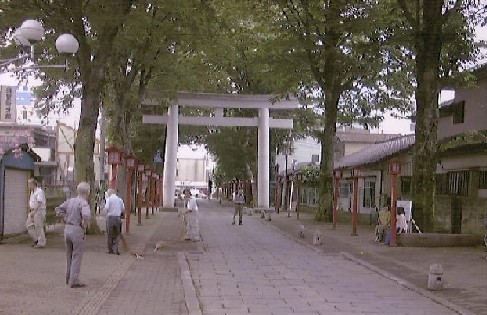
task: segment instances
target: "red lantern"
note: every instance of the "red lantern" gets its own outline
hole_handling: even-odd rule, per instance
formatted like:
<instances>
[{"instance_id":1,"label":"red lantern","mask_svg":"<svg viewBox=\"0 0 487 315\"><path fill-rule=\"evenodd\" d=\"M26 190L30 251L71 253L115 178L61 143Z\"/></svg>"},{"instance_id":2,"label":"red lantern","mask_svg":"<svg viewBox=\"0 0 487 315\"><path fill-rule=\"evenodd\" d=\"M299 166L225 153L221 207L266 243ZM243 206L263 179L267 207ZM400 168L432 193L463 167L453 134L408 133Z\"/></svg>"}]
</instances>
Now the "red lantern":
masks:
<instances>
[{"instance_id":1,"label":"red lantern","mask_svg":"<svg viewBox=\"0 0 487 315\"><path fill-rule=\"evenodd\" d=\"M105 151L108 153L108 164L111 165L118 165L122 164L122 151L118 148L114 146L109 146L111 147L107 147Z\"/></svg>"}]
</instances>

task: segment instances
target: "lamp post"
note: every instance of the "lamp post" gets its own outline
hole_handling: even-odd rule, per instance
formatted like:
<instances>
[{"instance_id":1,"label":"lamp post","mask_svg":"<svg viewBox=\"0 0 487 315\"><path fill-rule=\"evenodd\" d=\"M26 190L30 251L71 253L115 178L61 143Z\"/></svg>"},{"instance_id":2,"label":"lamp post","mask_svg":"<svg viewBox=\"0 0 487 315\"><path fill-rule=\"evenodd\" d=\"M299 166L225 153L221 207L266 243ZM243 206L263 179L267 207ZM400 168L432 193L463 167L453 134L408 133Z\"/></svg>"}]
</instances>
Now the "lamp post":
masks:
<instances>
[{"instance_id":1,"label":"lamp post","mask_svg":"<svg viewBox=\"0 0 487 315\"><path fill-rule=\"evenodd\" d=\"M111 147L107 147L105 151L108 153L108 164L111 165L111 171L110 188L115 189L116 191L117 183L117 166L121 164L122 162L122 154L121 150L114 146L109 146Z\"/></svg>"},{"instance_id":2,"label":"lamp post","mask_svg":"<svg viewBox=\"0 0 487 315\"><path fill-rule=\"evenodd\" d=\"M146 210L145 214L145 218L147 219L151 218L149 216L149 208L151 205L151 188L152 176L152 172L149 166L146 166L145 172L145 176L147 183L146 187L147 187L146 193L145 196L145 206Z\"/></svg>"},{"instance_id":3,"label":"lamp post","mask_svg":"<svg viewBox=\"0 0 487 315\"><path fill-rule=\"evenodd\" d=\"M343 174L342 170L338 169L333 171L333 175L335 182L334 188L333 211L333 229L336 229L337 217L338 211L337 213L339 194L339 188L340 180L343 175Z\"/></svg>"},{"instance_id":4,"label":"lamp post","mask_svg":"<svg viewBox=\"0 0 487 315\"><path fill-rule=\"evenodd\" d=\"M353 204L352 223L352 236L357 236L358 210L358 180L362 175L362 171L359 169L353 169L352 171L353 183L353 193L354 191L353 200Z\"/></svg>"},{"instance_id":5,"label":"lamp post","mask_svg":"<svg viewBox=\"0 0 487 315\"><path fill-rule=\"evenodd\" d=\"M126 155L125 158L127 172L126 191L125 213L126 225L126 232L128 235L130 227L130 222L132 203L132 176L133 172L136 168L136 160L134 156L132 155Z\"/></svg>"},{"instance_id":6,"label":"lamp post","mask_svg":"<svg viewBox=\"0 0 487 315\"><path fill-rule=\"evenodd\" d=\"M391 200L391 215L390 219L391 233L391 237L390 246L397 246L397 231L396 227L397 217L397 179L401 172L401 163L396 160L391 160L388 167L388 172L392 177Z\"/></svg>"},{"instance_id":7,"label":"lamp post","mask_svg":"<svg viewBox=\"0 0 487 315\"><path fill-rule=\"evenodd\" d=\"M137 170L138 176L137 181L138 179L137 188L138 186L137 203L137 217L138 225L142 225L141 214L142 202L143 192L142 194L143 184L143 174L145 169L145 165L141 163L140 162L137 166Z\"/></svg>"},{"instance_id":8,"label":"lamp post","mask_svg":"<svg viewBox=\"0 0 487 315\"><path fill-rule=\"evenodd\" d=\"M26 20L13 32L12 37L13 40L16 45L30 47L30 53L27 53L15 58L0 60L0 68L8 66L14 62L19 61L26 61L30 59L34 63L34 44L39 41L41 41L45 34L45 29L39 21L35 20ZM73 35L66 33L61 35L55 40L55 45L58 52L62 54L76 54L79 48L79 43ZM35 65L20 67L9 71L17 72L27 70L45 68L61 68L68 69L68 64L66 60L66 63L62 65Z\"/></svg>"}]
</instances>

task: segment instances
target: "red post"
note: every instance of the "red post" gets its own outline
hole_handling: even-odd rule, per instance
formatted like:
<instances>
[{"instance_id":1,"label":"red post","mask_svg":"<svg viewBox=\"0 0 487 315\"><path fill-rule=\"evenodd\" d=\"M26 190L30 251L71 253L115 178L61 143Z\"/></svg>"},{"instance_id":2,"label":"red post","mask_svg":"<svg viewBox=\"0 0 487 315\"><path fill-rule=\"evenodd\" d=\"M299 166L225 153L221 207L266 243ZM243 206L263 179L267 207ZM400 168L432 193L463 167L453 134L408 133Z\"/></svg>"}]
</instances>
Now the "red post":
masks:
<instances>
[{"instance_id":1,"label":"red post","mask_svg":"<svg viewBox=\"0 0 487 315\"><path fill-rule=\"evenodd\" d=\"M358 212L358 191L359 189L358 184L358 180L361 173L359 169L354 169L352 170L353 182L353 189L354 193L353 198L353 203L352 224L352 236L357 236Z\"/></svg>"},{"instance_id":2,"label":"red post","mask_svg":"<svg viewBox=\"0 0 487 315\"><path fill-rule=\"evenodd\" d=\"M156 180L154 172L152 175L152 191L151 208L151 214L154 215L154 210L157 205L156 204L156 193L157 195L156 188Z\"/></svg>"},{"instance_id":3,"label":"red post","mask_svg":"<svg viewBox=\"0 0 487 315\"><path fill-rule=\"evenodd\" d=\"M389 162L388 173L392 175L391 201L391 218L390 216L391 235L390 246L397 246L397 231L396 227L397 213L397 185L398 177L401 173L401 165L400 161L393 160Z\"/></svg>"},{"instance_id":4,"label":"red post","mask_svg":"<svg viewBox=\"0 0 487 315\"><path fill-rule=\"evenodd\" d=\"M141 163L139 163L137 167L137 192L138 190L137 197L137 217L138 225L142 225L141 214L142 205L143 197L143 184L142 177L146 166Z\"/></svg>"},{"instance_id":5,"label":"red post","mask_svg":"<svg viewBox=\"0 0 487 315\"><path fill-rule=\"evenodd\" d=\"M138 173L138 181L137 185L138 189L137 200L137 217L138 225L142 225L141 215L142 201L143 194L142 191L142 175L140 171Z\"/></svg>"},{"instance_id":6,"label":"red post","mask_svg":"<svg viewBox=\"0 0 487 315\"><path fill-rule=\"evenodd\" d=\"M127 178L126 193L125 214L126 233L128 234L130 229L130 221L132 202L132 193L131 189L132 181L132 174L133 170L131 168L127 168Z\"/></svg>"}]
</instances>

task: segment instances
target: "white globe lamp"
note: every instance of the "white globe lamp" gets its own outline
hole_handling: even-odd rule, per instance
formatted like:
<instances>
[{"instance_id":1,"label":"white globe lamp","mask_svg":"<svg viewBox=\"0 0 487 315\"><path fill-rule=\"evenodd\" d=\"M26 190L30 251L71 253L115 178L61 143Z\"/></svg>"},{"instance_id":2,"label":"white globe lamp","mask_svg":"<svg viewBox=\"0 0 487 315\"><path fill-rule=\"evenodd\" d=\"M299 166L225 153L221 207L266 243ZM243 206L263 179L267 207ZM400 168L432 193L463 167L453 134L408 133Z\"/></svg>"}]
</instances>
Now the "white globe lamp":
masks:
<instances>
[{"instance_id":1,"label":"white globe lamp","mask_svg":"<svg viewBox=\"0 0 487 315\"><path fill-rule=\"evenodd\" d=\"M57 39L55 43L57 49L59 53L72 54L78 53L77 52L79 48L79 44L75 37L73 35L65 33L65 34L60 35Z\"/></svg>"},{"instance_id":2,"label":"white globe lamp","mask_svg":"<svg viewBox=\"0 0 487 315\"><path fill-rule=\"evenodd\" d=\"M43 38L44 34L44 29L42 25L39 21L33 20L27 20L22 23L22 24L20 28L20 33L23 37L29 41L39 41Z\"/></svg>"}]
</instances>

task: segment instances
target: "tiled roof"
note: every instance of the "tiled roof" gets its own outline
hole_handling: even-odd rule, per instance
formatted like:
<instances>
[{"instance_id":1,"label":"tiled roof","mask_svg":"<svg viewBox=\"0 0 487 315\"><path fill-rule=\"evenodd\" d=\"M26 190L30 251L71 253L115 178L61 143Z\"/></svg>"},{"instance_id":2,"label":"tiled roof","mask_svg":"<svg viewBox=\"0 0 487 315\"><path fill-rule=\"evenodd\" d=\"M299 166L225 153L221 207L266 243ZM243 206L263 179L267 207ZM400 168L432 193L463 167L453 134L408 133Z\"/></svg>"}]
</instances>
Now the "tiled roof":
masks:
<instances>
[{"instance_id":1,"label":"tiled roof","mask_svg":"<svg viewBox=\"0 0 487 315\"><path fill-rule=\"evenodd\" d=\"M414 145L415 139L415 135L405 135L407 136L402 136L386 141L380 143L372 144L362 150L352 154L345 156L336 163L335 164L335 169L353 167L376 163L402 151L410 148Z\"/></svg>"},{"instance_id":2,"label":"tiled roof","mask_svg":"<svg viewBox=\"0 0 487 315\"><path fill-rule=\"evenodd\" d=\"M378 134L364 133L342 132L337 131L336 135L337 139L341 142L346 142L350 143L350 142L373 143L385 141L400 136L399 134Z\"/></svg>"}]
</instances>

